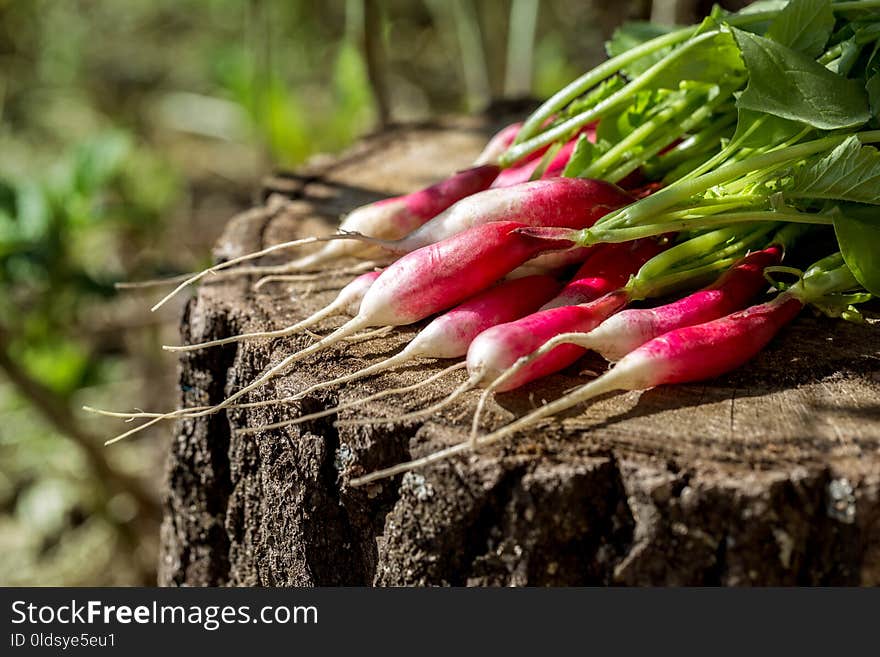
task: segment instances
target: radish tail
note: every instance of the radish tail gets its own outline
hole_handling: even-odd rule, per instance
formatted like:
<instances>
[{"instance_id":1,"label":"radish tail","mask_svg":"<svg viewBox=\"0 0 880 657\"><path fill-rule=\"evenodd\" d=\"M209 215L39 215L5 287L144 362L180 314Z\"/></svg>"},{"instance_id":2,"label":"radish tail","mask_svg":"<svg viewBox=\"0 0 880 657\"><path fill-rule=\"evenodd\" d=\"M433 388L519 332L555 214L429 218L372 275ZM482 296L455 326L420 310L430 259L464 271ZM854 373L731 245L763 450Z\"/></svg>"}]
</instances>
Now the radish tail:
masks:
<instances>
[{"instance_id":1,"label":"radish tail","mask_svg":"<svg viewBox=\"0 0 880 657\"><path fill-rule=\"evenodd\" d=\"M305 329L318 323L324 319L335 315L347 305L344 300L337 299L326 307L318 311L309 317L291 326L277 330L246 333L215 340L186 345L162 345L164 350L172 352L186 352L243 341L264 338L275 338L288 336Z\"/></svg>"},{"instance_id":2,"label":"radish tail","mask_svg":"<svg viewBox=\"0 0 880 657\"><path fill-rule=\"evenodd\" d=\"M473 416L470 438L472 448L476 449L479 425L481 416L489 397L495 390L513 377L529 364L540 358L559 346L565 344L571 344L590 349L591 341L588 333L578 332L572 332L556 335L530 354L522 357L496 378L482 393Z\"/></svg>"},{"instance_id":3,"label":"radish tail","mask_svg":"<svg viewBox=\"0 0 880 657\"><path fill-rule=\"evenodd\" d=\"M553 414L611 391L627 388L628 372L612 370L611 371L565 396L540 408L512 423L488 435L478 438L475 442L478 449L495 443ZM435 452L424 457L373 472L367 475L349 480L349 485L355 487L439 462L472 449L473 443L469 440Z\"/></svg>"},{"instance_id":4,"label":"radish tail","mask_svg":"<svg viewBox=\"0 0 880 657\"><path fill-rule=\"evenodd\" d=\"M91 413L106 417L120 418L128 422L132 421L139 418L155 418L166 415L168 413L148 412L137 410L134 412L124 412L110 411L87 406L82 406L82 410ZM189 411L203 410L211 407L209 406L200 406L187 409Z\"/></svg>"},{"instance_id":5,"label":"radish tail","mask_svg":"<svg viewBox=\"0 0 880 657\"><path fill-rule=\"evenodd\" d=\"M428 407L415 411L392 417L376 418L364 418L336 421L335 426L358 425L364 425L388 423L401 423L417 419L428 416L446 407L455 401L457 398L477 385L484 375L479 371L473 374L464 382L452 391L448 396L436 403Z\"/></svg>"},{"instance_id":6,"label":"radish tail","mask_svg":"<svg viewBox=\"0 0 880 657\"><path fill-rule=\"evenodd\" d=\"M293 399L299 399L313 392L323 389L340 385L381 372L391 369L418 356L411 355L404 350L397 354L365 368L331 380L318 383L310 386L293 396Z\"/></svg>"},{"instance_id":7,"label":"radish tail","mask_svg":"<svg viewBox=\"0 0 880 657\"><path fill-rule=\"evenodd\" d=\"M291 271L289 264L284 265L244 267L229 271L217 272L215 280L222 280L239 276L258 275L262 274L267 278L275 278L274 275L287 274ZM349 267L336 268L317 273L292 275L290 281L306 281L323 279L329 276L341 276L360 273L382 265L377 261L369 261ZM121 281L114 284L115 289L124 290L160 287L179 283L188 280L201 272L190 272L175 276L137 281Z\"/></svg>"},{"instance_id":8,"label":"radish tail","mask_svg":"<svg viewBox=\"0 0 880 657\"><path fill-rule=\"evenodd\" d=\"M270 267L264 268L266 272L260 272L270 274L261 278L254 284L253 288L255 291L270 283L277 282L304 282L325 279L329 277L340 277L344 276L364 273L374 268L382 266L380 262L376 261L367 261L354 266L335 268L316 273L304 274L288 274L290 270L287 265L279 266L272 272Z\"/></svg>"},{"instance_id":9,"label":"radish tail","mask_svg":"<svg viewBox=\"0 0 880 657\"><path fill-rule=\"evenodd\" d=\"M261 257L280 250L311 244L343 239L355 240L393 250L395 245L391 242L351 232L345 232L323 237L310 237L276 244L266 248L225 261L202 271L188 278L182 282L152 307L150 311L155 311L188 286L197 282L208 275L228 268L236 264Z\"/></svg>"},{"instance_id":10,"label":"radish tail","mask_svg":"<svg viewBox=\"0 0 880 657\"><path fill-rule=\"evenodd\" d=\"M231 395L215 406L178 409L155 417L150 421L109 440L106 444L111 444L140 431L161 420L183 418L195 418L207 416L233 406L236 400L258 388L271 379L283 373L291 364L329 347L366 326L366 320L356 317L351 320L326 337L308 347L286 357L272 367L251 383Z\"/></svg>"},{"instance_id":11,"label":"radish tail","mask_svg":"<svg viewBox=\"0 0 880 657\"><path fill-rule=\"evenodd\" d=\"M465 367L467 363L463 361L448 367L421 381L407 386L383 390L372 395L341 404L321 411L309 414L290 420L281 421L263 426L243 428L236 431L238 435L252 434L267 430L285 427L324 417L388 396L412 391L431 383L451 372ZM263 406L276 403L283 403L299 399L303 392L295 396L277 400L265 400L248 404L242 404L237 407L244 407Z\"/></svg>"}]
</instances>

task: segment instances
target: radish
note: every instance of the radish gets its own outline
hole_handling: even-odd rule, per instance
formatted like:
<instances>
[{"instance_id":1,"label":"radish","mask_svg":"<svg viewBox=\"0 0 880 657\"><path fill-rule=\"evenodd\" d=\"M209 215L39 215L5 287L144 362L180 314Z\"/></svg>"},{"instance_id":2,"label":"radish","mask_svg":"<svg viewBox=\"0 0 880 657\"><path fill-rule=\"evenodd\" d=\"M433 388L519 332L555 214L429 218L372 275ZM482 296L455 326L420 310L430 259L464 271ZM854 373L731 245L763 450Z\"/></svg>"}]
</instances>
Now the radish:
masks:
<instances>
[{"instance_id":1,"label":"radish","mask_svg":"<svg viewBox=\"0 0 880 657\"><path fill-rule=\"evenodd\" d=\"M629 353L611 369L598 378L488 435L476 439L476 446L481 447L495 443L539 422L543 419L606 393L618 390L642 390L660 385L691 382L714 378L741 366L755 356L809 303L823 304L828 299L833 312L838 312L853 298L845 294L835 302L836 293L858 288L858 283L838 253L817 263L803 275L803 279L772 300L705 323L676 329L650 340ZM350 485L357 486L436 462L465 451L473 446L470 442L464 442L422 458L351 480ZM871 295L855 295L859 303Z\"/></svg>"},{"instance_id":2,"label":"radish","mask_svg":"<svg viewBox=\"0 0 880 657\"><path fill-rule=\"evenodd\" d=\"M472 342L467 354L468 370L474 385L480 382L493 381L518 360L521 356L529 354L566 327L580 326L588 331L624 306L631 298L627 290L619 290L641 266L663 248L651 240L645 240L634 244L608 245L587 260L569 284L540 311L517 320L496 326L482 333ZM509 383L510 389L564 368L576 361L586 351L576 347L559 349ZM581 300L580 305L563 305L569 300Z\"/></svg>"},{"instance_id":3,"label":"radish","mask_svg":"<svg viewBox=\"0 0 880 657\"><path fill-rule=\"evenodd\" d=\"M486 164L498 164L501 157L513 143L522 125L522 122L516 122L503 128L492 137L483 150L474 162L473 166L478 166ZM525 155L516 161L516 164L527 162L540 158L549 149L550 145L535 150ZM593 123L587 128L593 128Z\"/></svg>"},{"instance_id":4,"label":"radish","mask_svg":"<svg viewBox=\"0 0 880 657\"><path fill-rule=\"evenodd\" d=\"M468 352L468 369L473 379L480 382L491 382L500 376L522 356L531 353L561 331L571 331L566 327L582 327L581 332L590 330L626 305L630 296L624 291L616 291L591 302L577 305L557 307L535 313L520 320L496 327L486 332L473 342ZM530 368L522 370L518 376L509 380L502 391L513 389L533 380L563 369L580 358L587 350L571 345L563 345L539 361L533 362Z\"/></svg>"},{"instance_id":5,"label":"radish","mask_svg":"<svg viewBox=\"0 0 880 657\"><path fill-rule=\"evenodd\" d=\"M587 303L627 283L629 279L643 264L663 250L663 246L656 241L648 239L630 243L597 245L569 282L556 296L539 310L547 310L558 307Z\"/></svg>"},{"instance_id":6,"label":"radish","mask_svg":"<svg viewBox=\"0 0 880 657\"><path fill-rule=\"evenodd\" d=\"M490 222L516 221L528 227L541 226L581 229L590 226L607 213L630 203L633 197L613 184L598 180L571 178L555 178L519 184L509 188L488 190L471 195L457 203L402 239L392 240L379 239L360 234L343 233L324 237L306 238L278 244L216 265L184 281L152 307L154 311L182 289L208 275L236 264L280 250L324 241L353 240L380 247L393 253L408 253L448 238L472 227Z\"/></svg>"},{"instance_id":7,"label":"radish","mask_svg":"<svg viewBox=\"0 0 880 657\"><path fill-rule=\"evenodd\" d=\"M423 189L403 196L386 199L360 207L349 214L339 227L340 232L358 232L370 237L391 240L400 239L462 199L487 188L499 173L497 165L487 164L459 172L447 179ZM290 269L308 269L335 259L358 254L369 248L357 242L345 241L335 241L327 244L319 251L289 263Z\"/></svg>"},{"instance_id":8,"label":"radish","mask_svg":"<svg viewBox=\"0 0 880 657\"><path fill-rule=\"evenodd\" d=\"M526 262L507 276L508 279L532 275L558 275L565 269L573 265L581 265L594 251L596 247L592 247L579 247L568 249L564 251L556 251L542 254Z\"/></svg>"},{"instance_id":9,"label":"radish","mask_svg":"<svg viewBox=\"0 0 880 657\"><path fill-rule=\"evenodd\" d=\"M490 188L503 188L531 180L542 163L542 158L534 158L518 165L501 171L492 183ZM576 138L565 143L553 157L540 177L543 179L561 176L569 160L577 142ZM595 142L595 132L591 132L590 140Z\"/></svg>"},{"instance_id":10,"label":"radish","mask_svg":"<svg viewBox=\"0 0 880 657\"><path fill-rule=\"evenodd\" d=\"M600 304L600 300L580 305L546 309L517 321L490 329L473 342L468 354L469 370L475 377L477 371L482 371L483 380L491 381L495 391L508 391L566 367L586 353L586 349L576 344L561 344L498 381L522 357L527 356L561 333L585 332L592 331L628 302L665 292L663 272L669 272L670 280L690 280L703 275L702 266L681 272L676 269L682 262L686 263L697 244L705 245L721 242L731 232L723 230L706 234L675 246L663 254L648 260L651 250L630 251L630 264L619 263L612 257L605 256L611 269L619 267L618 272L634 269L643 263L637 274L626 283L622 289L609 295L609 299ZM597 288L589 290L593 293L606 291L607 278L599 279ZM741 241L725 248L736 251L744 245ZM719 259L726 255L721 248L714 252ZM720 260L710 267L710 271L726 261ZM760 229L754 236L759 237L765 229ZM623 243L614 246L618 248L628 245ZM621 303L611 310L617 300ZM725 301L722 295L717 302Z\"/></svg>"},{"instance_id":11,"label":"radish","mask_svg":"<svg viewBox=\"0 0 880 657\"><path fill-rule=\"evenodd\" d=\"M236 400L283 372L293 363L325 349L366 328L378 326L399 326L413 323L457 304L499 280L507 273L544 250L567 248L571 244L563 240L557 242L531 238L518 231L523 225L515 222L494 222L478 226L445 240L407 254L385 269L369 288L362 301L357 315L327 336L312 345L286 357L255 380L217 405L205 410L189 413L184 408L156 419L206 416L228 407Z\"/></svg>"},{"instance_id":12,"label":"radish","mask_svg":"<svg viewBox=\"0 0 880 657\"><path fill-rule=\"evenodd\" d=\"M247 333L216 340L194 344L174 346L163 345L164 350L176 352L184 352L253 339L266 338L272 338L288 336L314 325L326 318L339 314L355 314L365 294L382 272L379 271L364 273L353 280L340 291L335 300L310 316L286 328L270 331Z\"/></svg>"},{"instance_id":13,"label":"radish","mask_svg":"<svg viewBox=\"0 0 880 657\"><path fill-rule=\"evenodd\" d=\"M412 360L420 358L453 359L464 356L470 344L475 337L491 326L514 319L532 311L559 290L559 282L548 276L531 276L501 283L478 294L433 320L399 353L358 371L327 381L315 384L290 397L279 399L278 404L297 400L315 391L343 384L361 378L392 369ZM278 425L294 424L304 421L301 417ZM320 416L332 414L337 409L326 409Z\"/></svg>"},{"instance_id":14,"label":"radish","mask_svg":"<svg viewBox=\"0 0 880 657\"><path fill-rule=\"evenodd\" d=\"M703 234L676 245L645 262L622 257L610 260L611 272L616 265L620 288L590 303L544 310L516 321L491 328L476 338L469 347L467 359L470 376L465 382L444 399L430 407L393 418L373 418L339 421L340 425L412 420L429 414L448 405L463 393L479 384L491 384L514 365L522 357L527 356L561 332L590 331L630 301L665 294L680 287L705 278L706 274L728 266L757 240L764 240L772 225L750 229L743 234L729 228ZM511 390L537 378L557 371L576 361L586 350L575 345L563 344L507 378L503 384L496 384L498 390ZM617 246L625 255L630 246L622 244ZM519 229L515 232L531 235L536 231ZM642 258L647 258L651 252L642 252ZM635 249L630 252L630 258L639 251ZM644 262L634 276L633 270Z\"/></svg>"},{"instance_id":15,"label":"radish","mask_svg":"<svg viewBox=\"0 0 880 657\"><path fill-rule=\"evenodd\" d=\"M503 128L491 138L474 162L474 166L478 166L490 164L497 165L500 157L509 147L513 142L522 125L522 122L516 122Z\"/></svg>"}]
</instances>

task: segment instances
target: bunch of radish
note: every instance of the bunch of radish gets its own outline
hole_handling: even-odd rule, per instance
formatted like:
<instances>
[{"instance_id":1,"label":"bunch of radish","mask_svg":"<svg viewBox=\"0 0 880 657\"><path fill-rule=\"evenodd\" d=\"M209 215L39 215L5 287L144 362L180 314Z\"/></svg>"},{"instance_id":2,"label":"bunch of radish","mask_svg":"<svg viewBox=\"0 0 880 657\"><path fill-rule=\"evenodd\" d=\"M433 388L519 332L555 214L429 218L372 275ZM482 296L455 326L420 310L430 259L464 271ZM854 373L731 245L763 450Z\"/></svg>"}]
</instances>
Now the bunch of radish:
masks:
<instances>
[{"instance_id":1,"label":"bunch of radish","mask_svg":"<svg viewBox=\"0 0 880 657\"><path fill-rule=\"evenodd\" d=\"M617 390L635 390L720 376L753 358L806 304L847 320L861 317L853 306L880 292L880 265L875 256L880 243L880 162L877 100L880 89L880 18L877 1L793 0L783 8L774 5L733 14L716 13L702 25L672 30L621 30L609 44L610 59L561 90L522 123L506 127L493 137L472 167L424 189L353 210L335 233L276 244L174 281L181 283L154 308L205 276L270 274L295 283L339 260L338 276L357 274L326 307L289 327L165 349L187 352L245 340L270 339L302 333L338 315L347 318L322 338L285 357L219 404L160 413L100 413L147 421L112 440L118 440L164 419L204 416L231 408L277 405L295 408L304 397L427 359L448 363L423 381L266 425L240 428L242 434L258 433L338 413L437 381L454 380L445 399L383 418L352 417L336 424L412 422L432 415L478 386L483 388L473 413L470 439L428 457L350 480L355 486L500 441L598 395ZM396 355L281 398L247 401L248 395L304 360L354 339L363 340L430 319ZM480 436L482 411L493 393L514 390L572 365L590 349L615 364L604 374L506 426ZM780 263L797 256L801 245L830 254L802 273ZM320 250L272 267L243 264L308 245L320 245ZM793 284L775 283L775 275L786 272L798 275ZM772 287L783 288L777 295L748 306ZM799 84L780 84L793 71Z\"/></svg>"}]
</instances>

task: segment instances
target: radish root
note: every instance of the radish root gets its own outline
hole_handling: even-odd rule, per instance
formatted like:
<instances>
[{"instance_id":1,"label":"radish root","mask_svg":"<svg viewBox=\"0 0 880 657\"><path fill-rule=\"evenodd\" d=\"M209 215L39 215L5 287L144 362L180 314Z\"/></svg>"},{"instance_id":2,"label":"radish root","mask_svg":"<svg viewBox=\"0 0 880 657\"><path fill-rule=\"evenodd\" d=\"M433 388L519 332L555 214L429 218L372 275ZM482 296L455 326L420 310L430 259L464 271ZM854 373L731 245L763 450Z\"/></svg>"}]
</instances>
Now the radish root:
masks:
<instances>
[{"instance_id":1,"label":"radish root","mask_svg":"<svg viewBox=\"0 0 880 657\"><path fill-rule=\"evenodd\" d=\"M191 276L182 282L152 307L150 311L155 311L188 286L197 282L206 276L226 269L234 265L270 254L280 250L306 245L344 239L355 240L393 250L395 246L388 241L370 237L354 232L341 232L333 235L322 237L310 237L276 244L266 248L225 261Z\"/></svg>"},{"instance_id":2,"label":"radish root","mask_svg":"<svg viewBox=\"0 0 880 657\"><path fill-rule=\"evenodd\" d=\"M450 366L419 382L406 386L384 390L369 396L348 402L320 411L298 417L294 419L281 421L257 427L249 427L240 429L235 432L240 435L256 434L263 431L285 427L324 417L379 399L389 396L409 392L430 384L451 372L465 367L467 363L463 361ZM290 397L276 400L267 400L239 406L244 407L263 406L271 404L279 404L300 400L306 391Z\"/></svg>"},{"instance_id":3,"label":"radish root","mask_svg":"<svg viewBox=\"0 0 880 657\"><path fill-rule=\"evenodd\" d=\"M364 418L336 421L335 426L380 424L385 423L401 423L417 419L428 416L446 407L452 403L463 394L476 386L483 377L483 373L478 371L472 375L465 381L452 391L447 397L432 405L422 409L406 413L398 416L379 418Z\"/></svg>"},{"instance_id":4,"label":"radish root","mask_svg":"<svg viewBox=\"0 0 880 657\"><path fill-rule=\"evenodd\" d=\"M605 375L583 386L569 394L541 407L517 420L488 435L479 438L475 441L476 447L481 448L497 443L523 429L533 425L545 418L601 395L616 390L626 388L626 384L621 385L619 380L627 377L628 373L612 370ZM349 486L358 487L368 483L427 466L471 450L473 446L472 440L467 440L424 457L373 472L373 473L349 480Z\"/></svg>"}]
</instances>

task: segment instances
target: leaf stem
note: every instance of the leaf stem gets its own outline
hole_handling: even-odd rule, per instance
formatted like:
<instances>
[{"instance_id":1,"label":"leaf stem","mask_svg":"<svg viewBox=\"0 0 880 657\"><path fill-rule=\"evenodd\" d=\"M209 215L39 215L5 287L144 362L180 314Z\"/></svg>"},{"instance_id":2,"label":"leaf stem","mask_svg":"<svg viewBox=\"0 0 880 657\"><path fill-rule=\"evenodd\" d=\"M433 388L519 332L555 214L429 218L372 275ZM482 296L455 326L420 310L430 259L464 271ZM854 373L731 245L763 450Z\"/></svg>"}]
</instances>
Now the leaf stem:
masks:
<instances>
[{"instance_id":1,"label":"leaf stem","mask_svg":"<svg viewBox=\"0 0 880 657\"><path fill-rule=\"evenodd\" d=\"M827 137L753 156L721 167L692 179L682 180L599 220L594 227L609 226L631 226L648 217L659 214L675 205L709 189L757 170L772 167L831 149L847 139L852 135L847 134ZM880 130L855 133L862 143L880 142Z\"/></svg>"}]
</instances>

